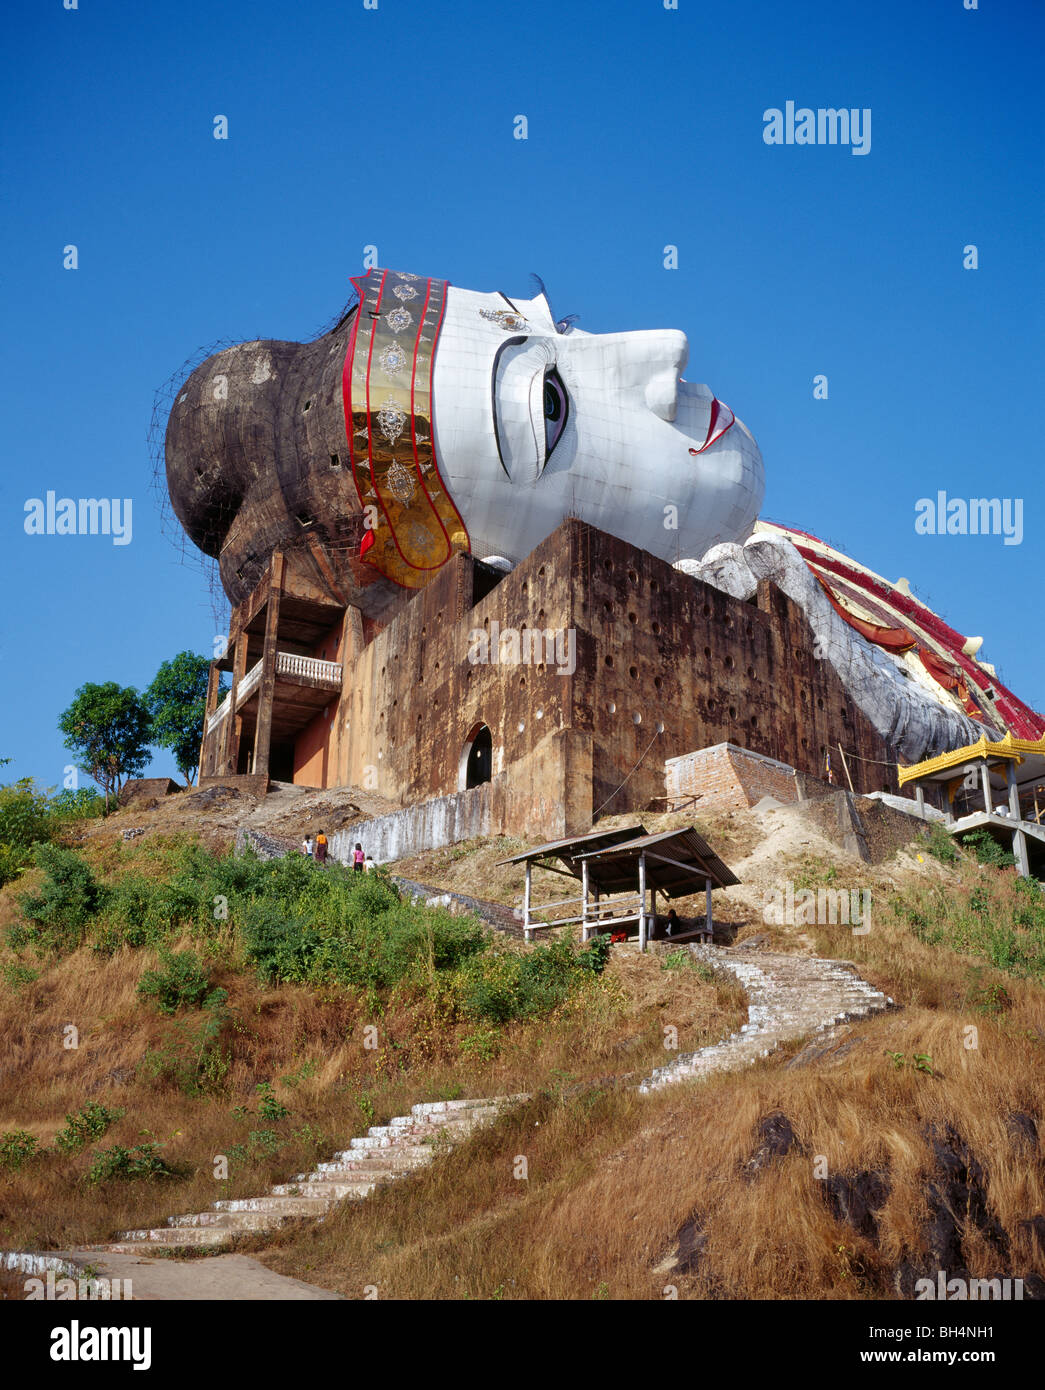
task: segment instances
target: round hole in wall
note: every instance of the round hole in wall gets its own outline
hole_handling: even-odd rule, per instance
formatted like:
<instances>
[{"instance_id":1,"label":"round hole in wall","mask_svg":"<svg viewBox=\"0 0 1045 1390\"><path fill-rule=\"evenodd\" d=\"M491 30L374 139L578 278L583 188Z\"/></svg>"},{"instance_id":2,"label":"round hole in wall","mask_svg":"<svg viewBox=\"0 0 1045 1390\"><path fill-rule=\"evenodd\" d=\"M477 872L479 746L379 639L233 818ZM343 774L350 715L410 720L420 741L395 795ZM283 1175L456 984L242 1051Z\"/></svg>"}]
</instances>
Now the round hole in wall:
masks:
<instances>
[{"instance_id":1,"label":"round hole in wall","mask_svg":"<svg viewBox=\"0 0 1045 1390\"><path fill-rule=\"evenodd\" d=\"M609 613L613 613L613 605L607 601L603 606L605 612Z\"/></svg>"},{"instance_id":2,"label":"round hole in wall","mask_svg":"<svg viewBox=\"0 0 1045 1390\"><path fill-rule=\"evenodd\" d=\"M634 665L629 668L629 674L632 679L636 679L638 675L638 668Z\"/></svg>"},{"instance_id":3,"label":"round hole in wall","mask_svg":"<svg viewBox=\"0 0 1045 1390\"><path fill-rule=\"evenodd\" d=\"M522 722L520 722L517 727L517 731L520 733L524 732L525 728L525 724Z\"/></svg>"},{"instance_id":4,"label":"round hole in wall","mask_svg":"<svg viewBox=\"0 0 1045 1390\"><path fill-rule=\"evenodd\" d=\"M663 682L661 676L656 676L653 683L656 689L661 689Z\"/></svg>"},{"instance_id":5,"label":"round hole in wall","mask_svg":"<svg viewBox=\"0 0 1045 1390\"><path fill-rule=\"evenodd\" d=\"M751 716L749 722L752 729L757 728L757 716Z\"/></svg>"},{"instance_id":6,"label":"round hole in wall","mask_svg":"<svg viewBox=\"0 0 1045 1390\"><path fill-rule=\"evenodd\" d=\"M728 711L730 719L732 720L736 718L736 709L733 707L729 707L729 711Z\"/></svg>"},{"instance_id":7,"label":"round hole in wall","mask_svg":"<svg viewBox=\"0 0 1045 1390\"><path fill-rule=\"evenodd\" d=\"M634 724L639 725L642 723L642 714L637 712L632 716Z\"/></svg>"},{"instance_id":8,"label":"round hole in wall","mask_svg":"<svg viewBox=\"0 0 1045 1390\"><path fill-rule=\"evenodd\" d=\"M804 688L800 692L800 698L803 703L805 703L807 699L807 693Z\"/></svg>"},{"instance_id":9,"label":"round hole in wall","mask_svg":"<svg viewBox=\"0 0 1045 1390\"><path fill-rule=\"evenodd\" d=\"M519 688L525 688L526 684L526 676L520 676L519 681Z\"/></svg>"},{"instance_id":10,"label":"round hole in wall","mask_svg":"<svg viewBox=\"0 0 1045 1390\"><path fill-rule=\"evenodd\" d=\"M609 713L612 714L616 713L616 706L614 702L610 702L607 707Z\"/></svg>"},{"instance_id":11,"label":"round hole in wall","mask_svg":"<svg viewBox=\"0 0 1045 1390\"><path fill-rule=\"evenodd\" d=\"M628 612L628 619L630 623L635 624L637 621L637 616L635 612Z\"/></svg>"},{"instance_id":12,"label":"round hole in wall","mask_svg":"<svg viewBox=\"0 0 1045 1390\"><path fill-rule=\"evenodd\" d=\"M750 666L747 669L747 677L753 680L755 677L754 667Z\"/></svg>"},{"instance_id":13,"label":"round hole in wall","mask_svg":"<svg viewBox=\"0 0 1045 1390\"><path fill-rule=\"evenodd\" d=\"M803 749L807 749L808 745L807 739L803 737L801 740L801 745Z\"/></svg>"},{"instance_id":14,"label":"round hole in wall","mask_svg":"<svg viewBox=\"0 0 1045 1390\"><path fill-rule=\"evenodd\" d=\"M537 720L543 719L543 710L537 710L535 716Z\"/></svg>"},{"instance_id":15,"label":"round hole in wall","mask_svg":"<svg viewBox=\"0 0 1045 1390\"><path fill-rule=\"evenodd\" d=\"M735 663L733 658L731 655L727 655L724 662L726 669L730 670L734 669Z\"/></svg>"},{"instance_id":16,"label":"round hole in wall","mask_svg":"<svg viewBox=\"0 0 1045 1390\"><path fill-rule=\"evenodd\" d=\"M422 624L421 635L422 637L426 635L426 626Z\"/></svg>"},{"instance_id":17,"label":"round hole in wall","mask_svg":"<svg viewBox=\"0 0 1045 1390\"><path fill-rule=\"evenodd\" d=\"M704 649L704 657L710 659L711 655L711 648L706 646Z\"/></svg>"},{"instance_id":18,"label":"round hole in wall","mask_svg":"<svg viewBox=\"0 0 1045 1390\"><path fill-rule=\"evenodd\" d=\"M662 722L658 722L656 726L656 732L659 734L663 733L665 727Z\"/></svg>"},{"instance_id":19,"label":"round hole in wall","mask_svg":"<svg viewBox=\"0 0 1045 1390\"><path fill-rule=\"evenodd\" d=\"M608 668L612 668L614 664L612 655L606 655L605 659L604 657L605 664Z\"/></svg>"},{"instance_id":20,"label":"round hole in wall","mask_svg":"<svg viewBox=\"0 0 1045 1390\"><path fill-rule=\"evenodd\" d=\"M651 624L651 628L654 635L658 635L661 630L661 625L655 621Z\"/></svg>"},{"instance_id":21,"label":"round hole in wall","mask_svg":"<svg viewBox=\"0 0 1045 1390\"><path fill-rule=\"evenodd\" d=\"M654 579L650 581L650 588L651 592L659 592L659 582Z\"/></svg>"},{"instance_id":22,"label":"round hole in wall","mask_svg":"<svg viewBox=\"0 0 1045 1390\"><path fill-rule=\"evenodd\" d=\"M703 616L707 617L711 615L711 610L710 605L705 603L703 606Z\"/></svg>"},{"instance_id":23,"label":"round hole in wall","mask_svg":"<svg viewBox=\"0 0 1045 1390\"><path fill-rule=\"evenodd\" d=\"M633 583L637 583L638 579L638 574L632 569L628 569L628 578L629 582Z\"/></svg>"},{"instance_id":24,"label":"round hole in wall","mask_svg":"<svg viewBox=\"0 0 1045 1390\"><path fill-rule=\"evenodd\" d=\"M545 573L545 567L543 564L538 571L538 576L543 576Z\"/></svg>"},{"instance_id":25,"label":"round hole in wall","mask_svg":"<svg viewBox=\"0 0 1045 1390\"><path fill-rule=\"evenodd\" d=\"M823 702L822 698L818 697L817 700L817 705L818 709L823 709Z\"/></svg>"}]
</instances>

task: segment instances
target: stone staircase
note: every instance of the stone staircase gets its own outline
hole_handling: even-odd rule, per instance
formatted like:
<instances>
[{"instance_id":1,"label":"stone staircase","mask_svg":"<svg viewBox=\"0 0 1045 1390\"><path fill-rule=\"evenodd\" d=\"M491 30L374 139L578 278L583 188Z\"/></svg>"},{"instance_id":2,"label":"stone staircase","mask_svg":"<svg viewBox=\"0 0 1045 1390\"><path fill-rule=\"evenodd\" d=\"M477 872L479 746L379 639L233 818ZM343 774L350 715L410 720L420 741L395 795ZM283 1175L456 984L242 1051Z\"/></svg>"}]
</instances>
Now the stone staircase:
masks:
<instances>
[{"instance_id":1,"label":"stone staircase","mask_svg":"<svg viewBox=\"0 0 1045 1390\"><path fill-rule=\"evenodd\" d=\"M493 1121L502 1110L529 1098L525 1094L491 1098L420 1103L412 1107L410 1115L393 1118L387 1125L373 1126L365 1136L353 1138L348 1149L335 1154L332 1161L320 1163L315 1170L272 1188L269 1194L257 1197L219 1200L208 1211L170 1217L164 1227L125 1231L114 1242L88 1248L109 1253L148 1255L167 1250L211 1249L227 1245L239 1234L274 1230L294 1221L323 1218L329 1210L343 1200L365 1200L378 1186L412 1174L469 1136L476 1128Z\"/></svg>"},{"instance_id":2,"label":"stone staircase","mask_svg":"<svg viewBox=\"0 0 1045 1390\"><path fill-rule=\"evenodd\" d=\"M657 1069L638 1086L641 1093L648 1093L673 1083L748 1066L769 1055L781 1043L812 1034L826 1034L843 1022L863 1019L894 1006L894 1001L860 978L852 962L790 954L759 952L755 958L740 950L694 944L688 948L697 959L714 970L730 974L743 986L749 1000L748 1021L739 1031L723 1041L681 1056Z\"/></svg>"}]
</instances>

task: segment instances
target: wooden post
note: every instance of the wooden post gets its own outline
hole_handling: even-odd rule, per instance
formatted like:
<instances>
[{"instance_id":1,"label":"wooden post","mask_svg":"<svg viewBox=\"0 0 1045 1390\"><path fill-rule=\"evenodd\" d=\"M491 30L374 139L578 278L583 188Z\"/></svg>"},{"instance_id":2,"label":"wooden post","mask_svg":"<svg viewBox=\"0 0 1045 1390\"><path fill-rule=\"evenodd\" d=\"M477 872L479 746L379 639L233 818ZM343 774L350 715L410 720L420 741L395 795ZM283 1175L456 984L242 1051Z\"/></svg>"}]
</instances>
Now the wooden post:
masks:
<instances>
[{"instance_id":1,"label":"wooden post","mask_svg":"<svg viewBox=\"0 0 1045 1390\"><path fill-rule=\"evenodd\" d=\"M258 707L254 746L253 771L255 775L268 777L269 769L272 718L276 672L280 602L283 578L283 553L277 550L272 557L266 615L266 622Z\"/></svg>"},{"instance_id":2,"label":"wooden post","mask_svg":"<svg viewBox=\"0 0 1045 1390\"><path fill-rule=\"evenodd\" d=\"M238 697L238 688L246 673L248 645L248 637L246 632L239 632L236 638L231 685L229 696L229 713L223 722L222 735L222 752L219 771L224 775L236 775L237 769L240 731L242 723L241 717L237 714L236 705Z\"/></svg>"},{"instance_id":3,"label":"wooden post","mask_svg":"<svg viewBox=\"0 0 1045 1390\"><path fill-rule=\"evenodd\" d=\"M201 741L200 756L197 777L197 784L204 773L204 768L213 766L213 757L208 757L210 749L207 745L212 744L210 732L208 727L209 721L217 706L217 692L219 687L221 672L213 661L209 669L203 731L203 737Z\"/></svg>"},{"instance_id":4,"label":"wooden post","mask_svg":"<svg viewBox=\"0 0 1045 1390\"><path fill-rule=\"evenodd\" d=\"M527 942L532 940L532 930L530 926L531 881L531 861L527 860L525 866L524 907L524 938Z\"/></svg>"},{"instance_id":5,"label":"wooden post","mask_svg":"<svg viewBox=\"0 0 1045 1390\"><path fill-rule=\"evenodd\" d=\"M705 924L708 934L709 942L713 941L712 889L713 888L712 879L707 876L705 886L706 911L705 918Z\"/></svg>"},{"instance_id":6,"label":"wooden post","mask_svg":"<svg viewBox=\"0 0 1045 1390\"><path fill-rule=\"evenodd\" d=\"M851 792L855 794L855 790L844 751L840 742L838 746L843 765Z\"/></svg>"},{"instance_id":7,"label":"wooden post","mask_svg":"<svg viewBox=\"0 0 1045 1390\"><path fill-rule=\"evenodd\" d=\"M639 858L639 947L642 952L646 951L647 935L646 910L646 868L645 853L641 852Z\"/></svg>"},{"instance_id":8,"label":"wooden post","mask_svg":"<svg viewBox=\"0 0 1045 1390\"><path fill-rule=\"evenodd\" d=\"M589 867L588 862L585 858L582 862L582 942L586 942L588 938L588 902L589 880Z\"/></svg>"}]
</instances>

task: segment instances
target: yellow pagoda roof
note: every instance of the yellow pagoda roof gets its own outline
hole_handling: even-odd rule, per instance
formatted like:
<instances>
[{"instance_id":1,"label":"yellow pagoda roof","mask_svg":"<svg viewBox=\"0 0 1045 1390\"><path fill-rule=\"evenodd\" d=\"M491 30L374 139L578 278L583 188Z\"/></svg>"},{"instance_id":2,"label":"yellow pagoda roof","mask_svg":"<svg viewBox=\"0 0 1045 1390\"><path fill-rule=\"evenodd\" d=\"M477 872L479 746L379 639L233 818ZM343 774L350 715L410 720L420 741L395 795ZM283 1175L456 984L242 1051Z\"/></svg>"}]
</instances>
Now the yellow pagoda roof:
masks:
<instances>
[{"instance_id":1,"label":"yellow pagoda roof","mask_svg":"<svg viewBox=\"0 0 1045 1390\"><path fill-rule=\"evenodd\" d=\"M1039 740L1016 739L1011 733L1007 733L1001 741L990 741L984 736L974 743L906 767L898 766L899 784L920 780L979 759L1014 760L1018 765L1026 757L1035 755L1045 757L1045 734Z\"/></svg>"}]
</instances>

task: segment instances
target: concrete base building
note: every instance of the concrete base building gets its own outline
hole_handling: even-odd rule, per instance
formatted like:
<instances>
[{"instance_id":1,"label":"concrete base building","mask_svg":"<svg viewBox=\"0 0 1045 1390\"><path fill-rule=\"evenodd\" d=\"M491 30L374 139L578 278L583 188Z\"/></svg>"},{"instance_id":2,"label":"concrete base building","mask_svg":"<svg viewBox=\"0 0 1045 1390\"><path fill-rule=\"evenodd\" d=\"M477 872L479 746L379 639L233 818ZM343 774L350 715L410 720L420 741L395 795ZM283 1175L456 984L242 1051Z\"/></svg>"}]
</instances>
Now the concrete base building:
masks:
<instances>
[{"instance_id":1,"label":"concrete base building","mask_svg":"<svg viewBox=\"0 0 1045 1390\"><path fill-rule=\"evenodd\" d=\"M459 553L386 627L369 635L358 609L339 605L293 566L294 556L276 553L260 586L234 610L227 656L214 664L201 764L201 782L237 775L286 780L314 787L361 785L404 805L488 787L483 797L495 807L491 829L551 836L580 833L599 815L665 806L665 763L696 750L725 742L821 778L831 749L844 749L856 790L895 790L890 747L853 704L832 667L814 657L811 629L801 607L766 581L750 601L739 600L675 569L669 563L577 520L568 520L509 573ZM216 695L220 670L232 677L232 688L219 706Z\"/></svg>"}]
</instances>

